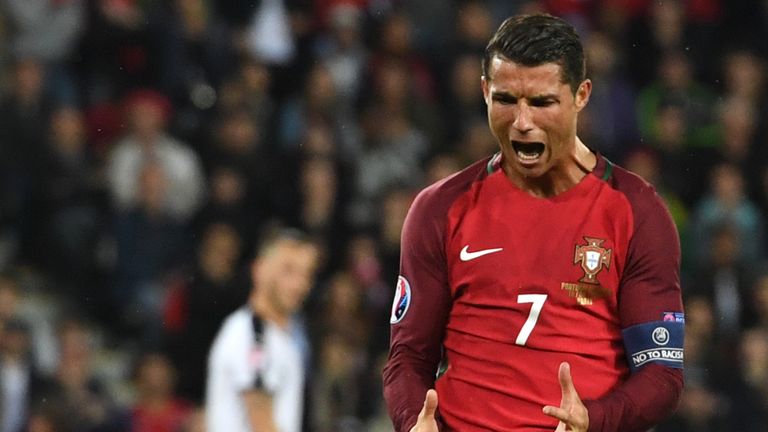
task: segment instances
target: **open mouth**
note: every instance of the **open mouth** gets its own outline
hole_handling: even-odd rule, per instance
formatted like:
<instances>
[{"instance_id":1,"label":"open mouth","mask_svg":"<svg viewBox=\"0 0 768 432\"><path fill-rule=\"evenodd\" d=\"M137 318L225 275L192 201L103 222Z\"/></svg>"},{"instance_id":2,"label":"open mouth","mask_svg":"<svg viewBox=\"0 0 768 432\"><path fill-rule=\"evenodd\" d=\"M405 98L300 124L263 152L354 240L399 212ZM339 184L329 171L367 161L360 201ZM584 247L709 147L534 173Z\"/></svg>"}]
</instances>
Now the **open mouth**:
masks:
<instances>
[{"instance_id":1,"label":"open mouth","mask_svg":"<svg viewBox=\"0 0 768 432\"><path fill-rule=\"evenodd\" d=\"M515 152L520 160L525 161L534 161L538 159L543 153L545 149L545 145L540 142L530 142L512 141L512 145Z\"/></svg>"}]
</instances>

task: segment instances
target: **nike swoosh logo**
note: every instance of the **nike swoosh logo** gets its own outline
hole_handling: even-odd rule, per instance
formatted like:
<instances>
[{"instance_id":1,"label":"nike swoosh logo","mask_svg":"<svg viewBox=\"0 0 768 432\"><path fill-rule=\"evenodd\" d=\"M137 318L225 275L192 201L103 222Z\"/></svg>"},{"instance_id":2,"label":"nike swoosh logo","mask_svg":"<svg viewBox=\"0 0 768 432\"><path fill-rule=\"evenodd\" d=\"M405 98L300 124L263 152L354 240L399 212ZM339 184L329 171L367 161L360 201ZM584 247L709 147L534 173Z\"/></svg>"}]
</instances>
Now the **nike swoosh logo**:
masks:
<instances>
[{"instance_id":1,"label":"nike swoosh logo","mask_svg":"<svg viewBox=\"0 0 768 432\"><path fill-rule=\"evenodd\" d=\"M468 252L468 244L460 251L460 259L463 261L470 261L485 255L501 251L504 249L502 248L498 248L486 249L473 252Z\"/></svg>"}]
</instances>

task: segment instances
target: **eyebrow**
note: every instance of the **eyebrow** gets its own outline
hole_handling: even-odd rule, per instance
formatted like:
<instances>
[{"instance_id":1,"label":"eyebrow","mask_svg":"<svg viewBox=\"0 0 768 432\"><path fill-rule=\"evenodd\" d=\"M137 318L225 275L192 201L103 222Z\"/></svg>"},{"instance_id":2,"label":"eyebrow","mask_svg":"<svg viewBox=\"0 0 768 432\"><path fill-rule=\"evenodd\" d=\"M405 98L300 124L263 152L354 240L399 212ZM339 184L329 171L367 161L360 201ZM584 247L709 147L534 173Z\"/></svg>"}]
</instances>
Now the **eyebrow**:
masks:
<instances>
[{"instance_id":1,"label":"eyebrow","mask_svg":"<svg viewBox=\"0 0 768 432\"><path fill-rule=\"evenodd\" d=\"M529 100L536 101L559 100L559 95L552 93L548 93L550 94L545 94L537 95L530 97L522 97ZM493 97L501 97L519 99L521 98L506 91L501 91L495 90L491 93Z\"/></svg>"},{"instance_id":2,"label":"eyebrow","mask_svg":"<svg viewBox=\"0 0 768 432\"><path fill-rule=\"evenodd\" d=\"M559 100L559 96L555 94L544 94L542 95L537 95L530 98L529 99L529 100L534 101L541 101L539 102L548 101L555 101Z\"/></svg>"}]
</instances>

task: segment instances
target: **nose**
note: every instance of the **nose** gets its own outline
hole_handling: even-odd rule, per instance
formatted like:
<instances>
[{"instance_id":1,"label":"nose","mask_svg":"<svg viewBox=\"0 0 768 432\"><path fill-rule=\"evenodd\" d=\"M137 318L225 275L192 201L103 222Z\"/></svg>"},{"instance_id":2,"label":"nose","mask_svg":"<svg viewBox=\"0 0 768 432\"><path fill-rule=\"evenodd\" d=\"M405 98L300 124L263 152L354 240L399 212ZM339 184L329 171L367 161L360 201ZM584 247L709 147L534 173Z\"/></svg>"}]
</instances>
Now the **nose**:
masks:
<instances>
[{"instance_id":1,"label":"nose","mask_svg":"<svg viewBox=\"0 0 768 432\"><path fill-rule=\"evenodd\" d=\"M530 131L534 128L530 107L522 102L518 104L518 108L512 125L517 131L524 134Z\"/></svg>"}]
</instances>

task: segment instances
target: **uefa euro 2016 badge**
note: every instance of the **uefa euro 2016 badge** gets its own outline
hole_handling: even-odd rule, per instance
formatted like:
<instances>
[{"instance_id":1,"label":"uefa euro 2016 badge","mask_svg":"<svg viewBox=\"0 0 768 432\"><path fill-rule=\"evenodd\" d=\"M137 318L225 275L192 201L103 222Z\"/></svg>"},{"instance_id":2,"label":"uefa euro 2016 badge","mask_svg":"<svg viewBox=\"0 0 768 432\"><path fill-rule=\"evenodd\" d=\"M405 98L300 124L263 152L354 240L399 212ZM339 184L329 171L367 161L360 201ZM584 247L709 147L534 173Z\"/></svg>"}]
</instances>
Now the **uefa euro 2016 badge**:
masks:
<instances>
[{"instance_id":1,"label":"uefa euro 2016 badge","mask_svg":"<svg viewBox=\"0 0 768 432\"><path fill-rule=\"evenodd\" d=\"M592 305L595 298L605 298L610 295L610 291L606 288L602 287L597 279L597 274L604 268L609 269L612 255L612 250L601 246L605 239L584 236L585 244L577 244L575 247L574 259L573 264L579 264L584 273L577 283L562 282L561 288L569 292L569 295L576 298L578 303L583 306Z\"/></svg>"},{"instance_id":2,"label":"uefa euro 2016 badge","mask_svg":"<svg viewBox=\"0 0 768 432\"><path fill-rule=\"evenodd\" d=\"M390 319L390 324L395 324L401 321L405 316L411 303L411 290L408 280L403 276L399 276L397 281Z\"/></svg>"}]
</instances>

